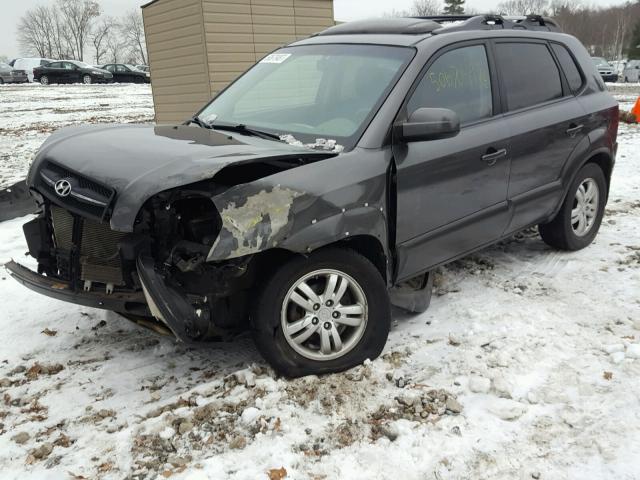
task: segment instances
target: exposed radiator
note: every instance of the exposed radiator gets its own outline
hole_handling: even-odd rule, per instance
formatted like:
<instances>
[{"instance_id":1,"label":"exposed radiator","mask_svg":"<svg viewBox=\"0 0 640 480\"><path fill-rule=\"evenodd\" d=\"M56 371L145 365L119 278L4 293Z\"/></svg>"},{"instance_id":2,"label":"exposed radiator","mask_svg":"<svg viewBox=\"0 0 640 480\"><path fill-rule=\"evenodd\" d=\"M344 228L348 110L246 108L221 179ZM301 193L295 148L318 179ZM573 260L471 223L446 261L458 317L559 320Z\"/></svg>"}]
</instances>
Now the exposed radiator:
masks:
<instances>
[{"instance_id":1,"label":"exposed radiator","mask_svg":"<svg viewBox=\"0 0 640 480\"><path fill-rule=\"evenodd\" d=\"M118 242L124 237L125 233L112 231L108 223L102 223L85 218L75 217L75 221L81 222L81 237L79 252L80 252L81 280L116 285L121 285L125 283L123 277L118 249ZM74 217L68 211L56 206L51 206L51 217L53 226L55 243L56 247L65 250L71 250L73 246L73 239Z\"/></svg>"}]
</instances>

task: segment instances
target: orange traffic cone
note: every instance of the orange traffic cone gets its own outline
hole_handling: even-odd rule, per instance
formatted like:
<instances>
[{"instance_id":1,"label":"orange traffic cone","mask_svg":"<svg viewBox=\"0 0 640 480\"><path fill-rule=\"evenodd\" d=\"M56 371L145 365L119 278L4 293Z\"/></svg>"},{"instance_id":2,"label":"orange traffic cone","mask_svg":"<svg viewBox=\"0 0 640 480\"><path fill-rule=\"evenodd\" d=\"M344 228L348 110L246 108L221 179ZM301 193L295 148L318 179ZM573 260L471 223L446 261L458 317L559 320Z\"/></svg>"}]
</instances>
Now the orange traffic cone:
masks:
<instances>
[{"instance_id":1,"label":"orange traffic cone","mask_svg":"<svg viewBox=\"0 0 640 480\"><path fill-rule=\"evenodd\" d=\"M635 104L635 105L631 111L632 114L635 115L637 124L638 123L640 123L640 96Z\"/></svg>"}]
</instances>

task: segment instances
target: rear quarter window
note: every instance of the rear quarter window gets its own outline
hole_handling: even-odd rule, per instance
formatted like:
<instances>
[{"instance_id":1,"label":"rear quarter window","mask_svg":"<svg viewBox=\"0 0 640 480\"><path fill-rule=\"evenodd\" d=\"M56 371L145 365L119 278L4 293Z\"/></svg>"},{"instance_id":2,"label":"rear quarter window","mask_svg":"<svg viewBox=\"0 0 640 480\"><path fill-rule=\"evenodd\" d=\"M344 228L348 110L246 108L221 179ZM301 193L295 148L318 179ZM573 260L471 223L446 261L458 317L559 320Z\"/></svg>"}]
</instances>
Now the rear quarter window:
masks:
<instances>
[{"instance_id":1,"label":"rear quarter window","mask_svg":"<svg viewBox=\"0 0 640 480\"><path fill-rule=\"evenodd\" d=\"M568 83L571 90L574 92L578 91L583 85L583 77L574 59L565 46L553 43L552 47L565 74Z\"/></svg>"},{"instance_id":2,"label":"rear quarter window","mask_svg":"<svg viewBox=\"0 0 640 480\"><path fill-rule=\"evenodd\" d=\"M563 96L560 72L546 44L536 43L501 42L496 45L496 56L509 111L529 107L559 98Z\"/></svg>"}]
</instances>

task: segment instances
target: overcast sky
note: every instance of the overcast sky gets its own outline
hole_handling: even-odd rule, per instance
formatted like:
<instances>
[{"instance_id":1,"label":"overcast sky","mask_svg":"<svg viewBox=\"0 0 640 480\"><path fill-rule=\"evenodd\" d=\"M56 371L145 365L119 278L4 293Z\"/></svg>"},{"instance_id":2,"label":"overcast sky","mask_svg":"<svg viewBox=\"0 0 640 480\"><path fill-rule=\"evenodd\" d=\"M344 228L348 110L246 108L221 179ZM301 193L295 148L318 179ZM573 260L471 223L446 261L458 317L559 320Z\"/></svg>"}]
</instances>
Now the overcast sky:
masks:
<instances>
[{"instance_id":1,"label":"overcast sky","mask_svg":"<svg viewBox=\"0 0 640 480\"><path fill-rule=\"evenodd\" d=\"M15 26L19 19L28 9L40 4L52 3L53 0L0 0L0 17L2 21L0 28L0 55L11 57L18 57L21 53L17 44ZM350 20L378 16L393 9L400 10L409 9L414 0L333 0L336 20ZM148 2L148 0L101 0L105 14L117 16L130 9ZM489 12L498 4L500 0L467 0L467 5L478 11ZM590 4L605 5L623 4L625 0L593 0Z\"/></svg>"}]
</instances>

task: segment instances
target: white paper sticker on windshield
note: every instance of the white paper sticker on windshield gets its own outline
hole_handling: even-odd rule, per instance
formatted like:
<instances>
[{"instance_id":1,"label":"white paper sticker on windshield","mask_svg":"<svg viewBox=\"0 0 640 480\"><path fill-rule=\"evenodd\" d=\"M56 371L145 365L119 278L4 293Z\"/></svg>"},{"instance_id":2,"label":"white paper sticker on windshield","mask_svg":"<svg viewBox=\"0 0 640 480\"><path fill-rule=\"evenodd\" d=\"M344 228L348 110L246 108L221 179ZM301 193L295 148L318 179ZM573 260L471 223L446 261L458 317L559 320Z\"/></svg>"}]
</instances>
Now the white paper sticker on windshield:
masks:
<instances>
[{"instance_id":1,"label":"white paper sticker on windshield","mask_svg":"<svg viewBox=\"0 0 640 480\"><path fill-rule=\"evenodd\" d=\"M278 64L283 63L286 59L290 57L291 55L290 53L284 54L273 53L268 55L259 62L262 63L267 63Z\"/></svg>"}]
</instances>

